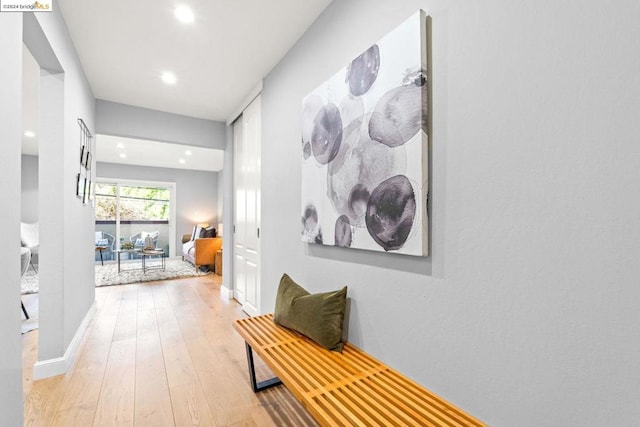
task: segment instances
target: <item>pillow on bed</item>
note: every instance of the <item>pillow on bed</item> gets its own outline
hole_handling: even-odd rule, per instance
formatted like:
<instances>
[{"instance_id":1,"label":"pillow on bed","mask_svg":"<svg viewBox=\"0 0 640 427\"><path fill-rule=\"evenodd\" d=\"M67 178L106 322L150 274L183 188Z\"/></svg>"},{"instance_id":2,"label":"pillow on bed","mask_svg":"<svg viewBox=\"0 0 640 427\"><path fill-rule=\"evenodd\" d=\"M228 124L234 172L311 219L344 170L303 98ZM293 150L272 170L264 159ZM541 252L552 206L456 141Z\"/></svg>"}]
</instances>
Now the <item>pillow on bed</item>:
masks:
<instances>
[{"instance_id":1,"label":"pillow on bed","mask_svg":"<svg viewBox=\"0 0 640 427\"><path fill-rule=\"evenodd\" d=\"M284 274L281 278L276 298L274 321L280 325L297 331L330 350L341 352L343 347L342 339L343 323L346 301L347 287L337 291L311 294L292 280L288 275Z\"/></svg>"}]
</instances>

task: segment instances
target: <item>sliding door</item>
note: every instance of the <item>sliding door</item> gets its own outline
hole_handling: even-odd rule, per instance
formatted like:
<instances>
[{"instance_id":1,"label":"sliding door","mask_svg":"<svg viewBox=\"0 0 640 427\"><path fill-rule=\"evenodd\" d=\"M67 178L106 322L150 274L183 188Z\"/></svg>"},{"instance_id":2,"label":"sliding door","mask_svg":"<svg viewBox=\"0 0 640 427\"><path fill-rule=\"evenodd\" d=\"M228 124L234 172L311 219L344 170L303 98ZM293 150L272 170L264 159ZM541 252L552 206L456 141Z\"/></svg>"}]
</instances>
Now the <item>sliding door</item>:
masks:
<instances>
[{"instance_id":1,"label":"sliding door","mask_svg":"<svg viewBox=\"0 0 640 427\"><path fill-rule=\"evenodd\" d=\"M105 180L96 182L95 198L96 245L108 245L110 250L117 250L125 243L130 243L136 247L141 246L147 234L151 235L157 248L164 249L167 256L175 256L175 211L173 204L175 189L175 183L141 182L121 180L117 181Z\"/></svg>"},{"instance_id":2,"label":"sliding door","mask_svg":"<svg viewBox=\"0 0 640 427\"><path fill-rule=\"evenodd\" d=\"M242 305L244 311L251 315L259 315L260 287L260 178L261 120L260 97L258 97L246 108L242 115L234 124L234 195L235 203L234 265L234 296Z\"/></svg>"}]
</instances>

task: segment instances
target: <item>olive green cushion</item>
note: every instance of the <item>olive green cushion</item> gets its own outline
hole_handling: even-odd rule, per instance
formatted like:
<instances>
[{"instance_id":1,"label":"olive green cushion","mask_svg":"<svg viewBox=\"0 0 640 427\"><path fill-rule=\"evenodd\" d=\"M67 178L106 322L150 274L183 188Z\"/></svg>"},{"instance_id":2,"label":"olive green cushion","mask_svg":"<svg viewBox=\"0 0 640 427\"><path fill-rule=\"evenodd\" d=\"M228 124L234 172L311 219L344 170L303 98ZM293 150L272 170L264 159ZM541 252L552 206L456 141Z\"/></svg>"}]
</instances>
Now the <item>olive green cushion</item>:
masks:
<instances>
[{"instance_id":1,"label":"olive green cushion","mask_svg":"<svg viewBox=\"0 0 640 427\"><path fill-rule=\"evenodd\" d=\"M337 291L323 293L311 294L292 280L288 275L284 274L281 278L276 298L274 321L280 325L297 331L330 350L341 352L343 345L342 341L343 321L346 304L347 287Z\"/></svg>"}]
</instances>

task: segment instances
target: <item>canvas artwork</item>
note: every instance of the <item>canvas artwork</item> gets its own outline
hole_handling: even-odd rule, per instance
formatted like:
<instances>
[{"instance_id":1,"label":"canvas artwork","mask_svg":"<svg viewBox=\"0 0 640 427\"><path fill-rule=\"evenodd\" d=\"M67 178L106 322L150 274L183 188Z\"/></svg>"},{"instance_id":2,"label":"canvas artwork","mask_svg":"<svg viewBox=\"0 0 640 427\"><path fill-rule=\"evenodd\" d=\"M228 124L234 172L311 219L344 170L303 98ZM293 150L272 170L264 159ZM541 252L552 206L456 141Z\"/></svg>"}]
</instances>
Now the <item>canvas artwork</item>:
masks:
<instances>
[{"instance_id":1,"label":"canvas artwork","mask_svg":"<svg viewBox=\"0 0 640 427\"><path fill-rule=\"evenodd\" d=\"M356 58L302 100L302 239L306 242L419 256L428 255L427 225L428 157L428 111L426 13L419 11Z\"/></svg>"}]
</instances>

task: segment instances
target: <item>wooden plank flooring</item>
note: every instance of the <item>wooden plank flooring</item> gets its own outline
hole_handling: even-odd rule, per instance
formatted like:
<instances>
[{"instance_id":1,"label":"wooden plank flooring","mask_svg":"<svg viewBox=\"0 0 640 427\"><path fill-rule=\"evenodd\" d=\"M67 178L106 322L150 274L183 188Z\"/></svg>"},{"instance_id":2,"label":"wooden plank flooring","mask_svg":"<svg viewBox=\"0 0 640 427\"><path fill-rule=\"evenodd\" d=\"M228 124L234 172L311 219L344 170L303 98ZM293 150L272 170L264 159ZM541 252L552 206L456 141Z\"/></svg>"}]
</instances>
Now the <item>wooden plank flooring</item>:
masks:
<instances>
[{"instance_id":1,"label":"wooden plank flooring","mask_svg":"<svg viewBox=\"0 0 640 427\"><path fill-rule=\"evenodd\" d=\"M25 426L313 426L317 425L308 413L284 387L273 388L256 395L252 392L248 378L244 342L232 328L232 321L245 316L236 302L220 297L220 276L210 275L195 278L96 288L97 312L82 341L76 363L66 375L36 381L32 380L33 366L37 357L37 330L23 335ZM262 362L256 365L258 375L265 378L272 375Z\"/></svg>"}]
</instances>

